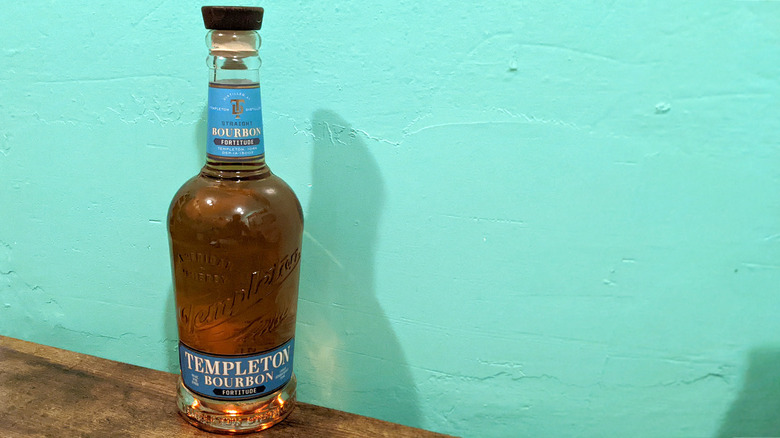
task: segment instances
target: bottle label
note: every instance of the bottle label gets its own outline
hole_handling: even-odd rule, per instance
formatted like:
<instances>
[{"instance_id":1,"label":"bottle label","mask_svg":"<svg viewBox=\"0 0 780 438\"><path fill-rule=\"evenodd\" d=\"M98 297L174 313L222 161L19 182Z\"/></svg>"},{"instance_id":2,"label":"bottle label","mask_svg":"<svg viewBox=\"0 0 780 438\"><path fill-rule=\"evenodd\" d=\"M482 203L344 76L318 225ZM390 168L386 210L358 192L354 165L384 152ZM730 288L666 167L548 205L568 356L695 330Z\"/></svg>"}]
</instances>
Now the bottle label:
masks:
<instances>
[{"instance_id":1,"label":"bottle label","mask_svg":"<svg viewBox=\"0 0 780 438\"><path fill-rule=\"evenodd\" d=\"M244 160L248 158L256 158L264 153L264 145L262 127L262 115L260 91L259 85L239 86L234 85L228 86L213 83L209 85L208 106L208 135L207 152L209 156L222 160Z\"/></svg>"},{"instance_id":2,"label":"bottle label","mask_svg":"<svg viewBox=\"0 0 780 438\"><path fill-rule=\"evenodd\" d=\"M257 354L238 356L223 356L206 354L192 349L180 342L179 352L183 383L193 393L213 399L233 401L252 399L262 397L278 390L290 381L292 375L294 338L284 344L272 350Z\"/></svg>"}]
</instances>

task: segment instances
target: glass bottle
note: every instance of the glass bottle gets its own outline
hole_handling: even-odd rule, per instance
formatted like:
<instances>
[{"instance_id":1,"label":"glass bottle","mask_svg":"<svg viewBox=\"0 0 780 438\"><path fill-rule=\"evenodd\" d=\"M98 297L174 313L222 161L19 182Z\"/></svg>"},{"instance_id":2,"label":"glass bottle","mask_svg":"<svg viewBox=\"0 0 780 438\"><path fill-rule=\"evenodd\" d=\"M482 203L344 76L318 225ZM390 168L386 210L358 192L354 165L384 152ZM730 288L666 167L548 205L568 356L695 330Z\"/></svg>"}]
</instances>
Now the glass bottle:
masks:
<instances>
[{"instance_id":1,"label":"glass bottle","mask_svg":"<svg viewBox=\"0 0 780 438\"><path fill-rule=\"evenodd\" d=\"M203 429L216 432L237 433L265 429L285 418L295 405L296 379L292 371L303 218L300 203L288 185L270 171L265 162L259 80L260 59L258 55L263 8L204 7L202 12L208 32L209 66L208 140L206 163L198 175L186 182L176 194L170 206L168 219L178 327L181 374L178 391L178 407L185 419Z\"/></svg>"}]
</instances>

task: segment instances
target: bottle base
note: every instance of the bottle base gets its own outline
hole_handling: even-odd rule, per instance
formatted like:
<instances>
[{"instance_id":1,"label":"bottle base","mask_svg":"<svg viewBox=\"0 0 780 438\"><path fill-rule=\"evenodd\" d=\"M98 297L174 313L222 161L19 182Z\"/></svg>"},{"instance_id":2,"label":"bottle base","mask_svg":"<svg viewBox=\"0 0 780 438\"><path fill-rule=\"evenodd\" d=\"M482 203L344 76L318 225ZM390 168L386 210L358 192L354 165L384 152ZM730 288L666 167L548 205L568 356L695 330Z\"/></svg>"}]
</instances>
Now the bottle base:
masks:
<instances>
[{"instance_id":1,"label":"bottle base","mask_svg":"<svg viewBox=\"0 0 780 438\"><path fill-rule=\"evenodd\" d=\"M294 373L291 380L279 390L264 397L250 400L238 401L224 401L207 398L191 393L179 379L177 402L180 414L191 424L206 431L227 434L237 434L254 432L268 428L282 421L291 413L295 406L297 381Z\"/></svg>"}]
</instances>

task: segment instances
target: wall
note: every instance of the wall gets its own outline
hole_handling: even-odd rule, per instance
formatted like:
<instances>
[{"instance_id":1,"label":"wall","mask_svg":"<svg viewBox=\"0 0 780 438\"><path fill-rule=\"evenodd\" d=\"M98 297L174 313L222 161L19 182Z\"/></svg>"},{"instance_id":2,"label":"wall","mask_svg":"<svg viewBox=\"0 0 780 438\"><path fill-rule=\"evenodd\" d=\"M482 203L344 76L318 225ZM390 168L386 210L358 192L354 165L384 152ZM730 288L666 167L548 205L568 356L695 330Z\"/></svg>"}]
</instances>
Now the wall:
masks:
<instances>
[{"instance_id":1,"label":"wall","mask_svg":"<svg viewBox=\"0 0 780 438\"><path fill-rule=\"evenodd\" d=\"M780 142L780 59L780 3L771 1L609 2L429 2L379 0L374 2L268 1L262 34L266 143L268 163L298 192L307 215L296 364L304 401L466 437L545 436L723 437L780 435ZM35 1L6 4L0 17L0 187L0 334L174 372L176 337L165 221L168 203L178 186L201 167L205 97L204 32L196 2Z\"/></svg>"}]
</instances>

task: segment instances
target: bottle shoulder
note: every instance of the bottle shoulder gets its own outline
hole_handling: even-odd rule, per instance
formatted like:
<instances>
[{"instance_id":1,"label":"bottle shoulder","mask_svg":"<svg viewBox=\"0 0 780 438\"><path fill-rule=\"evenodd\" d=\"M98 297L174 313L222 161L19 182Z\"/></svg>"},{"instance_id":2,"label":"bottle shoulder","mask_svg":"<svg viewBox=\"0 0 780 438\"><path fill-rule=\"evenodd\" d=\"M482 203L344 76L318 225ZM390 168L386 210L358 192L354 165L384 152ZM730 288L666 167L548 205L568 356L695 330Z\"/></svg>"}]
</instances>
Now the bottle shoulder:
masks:
<instances>
[{"instance_id":1,"label":"bottle shoulder","mask_svg":"<svg viewBox=\"0 0 780 438\"><path fill-rule=\"evenodd\" d=\"M303 219L300 203L291 188L278 176L270 173L265 178L246 180L223 180L210 178L200 174L190 179L178 190L171 203L168 215L169 230L172 236L181 230L218 232L230 229L233 233L249 234L270 224L302 229Z\"/></svg>"}]
</instances>

